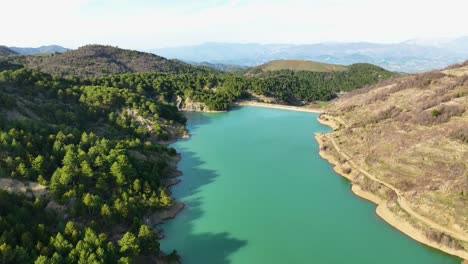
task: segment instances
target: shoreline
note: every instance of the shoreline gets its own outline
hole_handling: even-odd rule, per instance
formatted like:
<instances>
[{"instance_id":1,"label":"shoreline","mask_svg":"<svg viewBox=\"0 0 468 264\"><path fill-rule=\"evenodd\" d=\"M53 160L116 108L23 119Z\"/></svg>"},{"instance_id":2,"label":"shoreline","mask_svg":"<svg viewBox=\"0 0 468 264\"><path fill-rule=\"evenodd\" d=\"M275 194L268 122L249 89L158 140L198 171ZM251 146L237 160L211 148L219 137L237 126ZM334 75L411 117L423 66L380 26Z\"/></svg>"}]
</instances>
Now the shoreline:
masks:
<instances>
[{"instance_id":1,"label":"shoreline","mask_svg":"<svg viewBox=\"0 0 468 264\"><path fill-rule=\"evenodd\" d=\"M316 108L309 108L298 106L294 106L284 105L278 104L264 103L253 101L237 101L239 102L235 102L231 103L231 106L249 106L260 107L276 109L289 110L294 111L305 112L318 113L322 113L324 112L320 109Z\"/></svg>"},{"instance_id":2,"label":"shoreline","mask_svg":"<svg viewBox=\"0 0 468 264\"><path fill-rule=\"evenodd\" d=\"M227 110L191 110L183 109L179 109L179 112L186 113L198 113L196 112L201 113L225 113L229 111Z\"/></svg>"},{"instance_id":3,"label":"shoreline","mask_svg":"<svg viewBox=\"0 0 468 264\"><path fill-rule=\"evenodd\" d=\"M464 250L459 250L451 248L427 238L424 232L411 225L410 223L391 212L388 206L387 201L370 192L363 190L359 184L355 182L353 177L351 175L344 172L340 163L335 156L331 155L322 149L325 145L324 134L316 133L315 136L319 146L319 155L328 162L333 165L333 170L339 175L349 180L352 186L351 189L352 193L361 198L372 202L377 205L375 210L376 214L388 224L400 232L421 243L446 253L458 257L462 259L462 264L468 261L468 252ZM331 127L335 130L339 126L331 120L324 121L318 118L318 122Z\"/></svg>"}]
</instances>

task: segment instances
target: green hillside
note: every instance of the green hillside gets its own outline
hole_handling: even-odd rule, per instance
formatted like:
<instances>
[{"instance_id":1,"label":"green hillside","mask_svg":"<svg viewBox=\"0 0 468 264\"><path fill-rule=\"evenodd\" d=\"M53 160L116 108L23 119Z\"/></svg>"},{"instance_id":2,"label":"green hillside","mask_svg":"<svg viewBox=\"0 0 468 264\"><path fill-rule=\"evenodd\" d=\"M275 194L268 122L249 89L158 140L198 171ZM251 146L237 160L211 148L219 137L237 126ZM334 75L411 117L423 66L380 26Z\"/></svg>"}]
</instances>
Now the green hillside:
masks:
<instances>
[{"instance_id":1,"label":"green hillside","mask_svg":"<svg viewBox=\"0 0 468 264\"><path fill-rule=\"evenodd\" d=\"M31 197L31 193L10 193L0 189L0 243L2 263L130 263L138 256L159 257L159 245L151 227L144 224L143 217L170 207L173 202L164 183L170 169L168 161L176 154L174 150L158 143L184 134L185 118L179 113L176 107L163 100L159 101L125 88L100 86L92 80L63 79L29 69L21 69L14 71L0 71L0 180L11 179L18 185L34 182L47 187L44 195Z\"/></svg>"},{"instance_id":2,"label":"green hillside","mask_svg":"<svg viewBox=\"0 0 468 264\"><path fill-rule=\"evenodd\" d=\"M361 63L347 66L345 71L314 72L308 71L276 70L277 71L261 71L254 75L249 76L246 78L252 80L253 84L251 90L256 93L276 98L285 103L290 104L297 104L300 102L312 102L318 100L329 100L336 97L335 93L351 91L365 86L374 84L382 80L389 78L395 74L375 65L369 64Z\"/></svg>"}]
</instances>

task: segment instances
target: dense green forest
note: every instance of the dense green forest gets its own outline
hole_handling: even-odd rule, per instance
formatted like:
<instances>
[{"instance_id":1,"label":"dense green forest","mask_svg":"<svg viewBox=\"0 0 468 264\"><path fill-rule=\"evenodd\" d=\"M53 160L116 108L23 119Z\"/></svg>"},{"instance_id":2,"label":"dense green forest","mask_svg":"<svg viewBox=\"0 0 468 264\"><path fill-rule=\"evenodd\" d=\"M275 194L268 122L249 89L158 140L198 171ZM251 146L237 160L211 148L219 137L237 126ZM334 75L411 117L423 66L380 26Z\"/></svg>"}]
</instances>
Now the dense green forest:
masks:
<instances>
[{"instance_id":1,"label":"dense green forest","mask_svg":"<svg viewBox=\"0 0 468 264\"><path fill-rule=\"evenodd\" d=\"M251 92L275 98L280 103L296 105L318 101L326 101L335 98L337 92L348 91L376 83L393 75L392 73L372 64L355 64L343 67L347 70L326 72L280 70L270 71L256 71L246 70L250 74L243 75L241 71L234 74L223 72L204 66L192 66L176 60L169 60L152 54L116 48L111 46L93 45L87 45L78 49L59 54L53 54L42 56L20 55L0 56L0 70L13 70L23 67L34 69L56 76L65 77L83 84L85 77L87 85L98 85L110 87L130 88L138 94L163 96L165 101L171 101L174 95L204 103L210 110L228 110L231 102L238 99L247 98Z\"/></svg>"},{"instance_id":2,"label":"dense green forest","mask_svg":"<svg viewBox=\"0 0 468 264\"><path fill-rule=\"evenodd\" d=\"M175 154L174 150L157 142L169 138L168 131L182 131L185 119L172 104L151 100L128 89L80 85L78 80L56 78L33 70L0 71L0 176L21 180L35 181L47 186L50 193L48 197L28 198L24 196L1 192L0 223L0 253L3 263L89 263L126 263L141 255L158 255L159 248L152 228L142 224L143 216L171 205L172 201L165 187L161 182L165 175L166 160ZM123 226L126 232L117 239L111 239L116 226ZM51 201L57 203L62 210L43 209Z\"/></svg>"},{"instance_id":3,"label":"dense green forest","mask_svg":"<svg viewBox=\"0 0 468 264\"><path fill-rule=\"evenodd\" d=\"M380 67L370 64L359 63L351 65L344 71L319 72L307 71L298 71L284 70L259 72L248 79L252 79L252 91L261 94L274 97L283 101L289 104L296 104L301 101L310 102L318 100L329 100L334 98L338 92L347 92L368 85L374 84L381 80L386 79L394 75L394 74Z\"/></svg>"},{"instance_id":4,"label":"dense green forest","mask_svg":"<svg viewBox=\"0 0 468 264\"><path fill-rule=\"evenodd\" d=\"M274 97L280 102L290 104L333 99L336 92L351 90L389 77L391 73L371 65L362 64L350 66L348 71L330 73L275 71L247 77L240 74L232 74L190 65L136 52L126 51L110 47L91 46L66 56L49 55L55 63L79 62L72 68L60 68L70 74L56 72L46 73L32 69L22 62L30 57L10 57L0 61L0 177L25 182L36 182L47 187L47 194L36 198L29 194L0 191L0 260L4 263L130 263L144 256L177 259L176 253L164 257L160 255L158 242L153 228L144 224L143 219L150 214L169 207L174 204L164 183L169 170L168 160L172 159L177 152L161 143L185 134L185 118L174 104L175 97L204 103L210 110L228 110L233 101L248 98L253 93ZM108 64L109 56L129 63L123 68L113 68ZM97 52L103 56L93 63L93 57ZM140 66L146 60L150 60L150 66ZM105 68L97 74L88 72ZM49 65L44 70L55 69ZM31 59L42 61L40 57Z\"/></svg>"},{"instance_id":5,"label":"dense green forest","mask_svg":"<svg viewBox=\"0 0 468 264\"><path fill-rule=\"evenodd\" d=\"M128 88L137 93L164 101L171 101L175 95L184 98L190 98L206 105L212 110L228 110L231 103L236 100L249 98L251 92L275 98L280 102L287 104L297 105L303 102L308 103L318 101L327 101L335 98L337 92L353 90L368 85L374 84L380 80L387 79L393 74L379 67L367 64L353 64L347 71L337 72L307 72L303 71L297 72L287 70L267 72L257 76L246 77L224 73L190 73L176 74L154 73L130 73L118 75L114 75L84 80L84 84Z\"/></svg>"}]
</instances>

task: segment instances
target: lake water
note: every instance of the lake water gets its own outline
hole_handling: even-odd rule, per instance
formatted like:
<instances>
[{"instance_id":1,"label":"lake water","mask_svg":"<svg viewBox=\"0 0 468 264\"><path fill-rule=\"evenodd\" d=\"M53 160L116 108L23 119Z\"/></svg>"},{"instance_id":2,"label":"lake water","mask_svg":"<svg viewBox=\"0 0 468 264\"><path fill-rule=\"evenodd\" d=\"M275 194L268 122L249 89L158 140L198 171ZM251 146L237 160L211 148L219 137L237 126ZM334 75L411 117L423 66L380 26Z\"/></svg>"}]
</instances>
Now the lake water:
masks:
<instances>
[{"instance_id":1,"label":"lake water","mask_svg":"<svg viewBox=\"0 0 468 264\"><path fill-rule=\"evenodd\" d=\"M352 194L349 182L334 172L331 165L320 157L314 136L315 132L326 132L330 129L316 122L317 114L255 107L240 107L226 113L213 114L201 113L187 113L191 138L179 141L173 145L183 156L178 168L183 171L182 182L172 188L175 198L185 203L187 207L174 219L163 225L166 237L161 242L161 248L167 253L176 248L184 264L217 263L249 264L254 263L360 263L422 263L427 264L460 263L459 259L430 248L415 241L389 226L375 214L375 205Z\"/></svg>"}]
</instances>

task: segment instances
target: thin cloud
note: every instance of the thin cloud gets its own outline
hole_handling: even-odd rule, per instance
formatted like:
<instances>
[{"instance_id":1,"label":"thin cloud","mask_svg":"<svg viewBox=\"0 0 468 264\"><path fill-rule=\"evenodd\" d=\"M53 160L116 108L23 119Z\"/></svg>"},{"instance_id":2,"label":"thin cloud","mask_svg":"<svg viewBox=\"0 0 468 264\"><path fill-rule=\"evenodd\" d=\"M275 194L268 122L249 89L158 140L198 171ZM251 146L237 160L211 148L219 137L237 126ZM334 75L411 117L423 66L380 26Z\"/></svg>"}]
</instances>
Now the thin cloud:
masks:
<instances>
[{"instance_id":1,"label":"thin cloud","mask_svg":"<svg viewBox=\"0 0 468 264\"><path fill-rule=\"evenodd\" d=\"M187 45L205 42L249 42L272 43L310 43L326 41L356 41L397 42L416 37L448 37L468 35L468 29L465 25L464 13L468 8L468 2L460 0L428 1L417 0L413 1L401 0L386 1L356 0L309 1L299 0L280 1L276 0L267 1L263 0L249 1L244 0L226 1L219 0L203 1L157 1L141 0L137 1L119 0L115 1L101 0L16 0L2 3L3 8L12 12L3 12L0 21L5 26L0 28L0 43L5 45L32 46L55 43L74 48L87 43L100 43L138 49L148 49L158 47Z\"/></svg>"}]
</instances>

